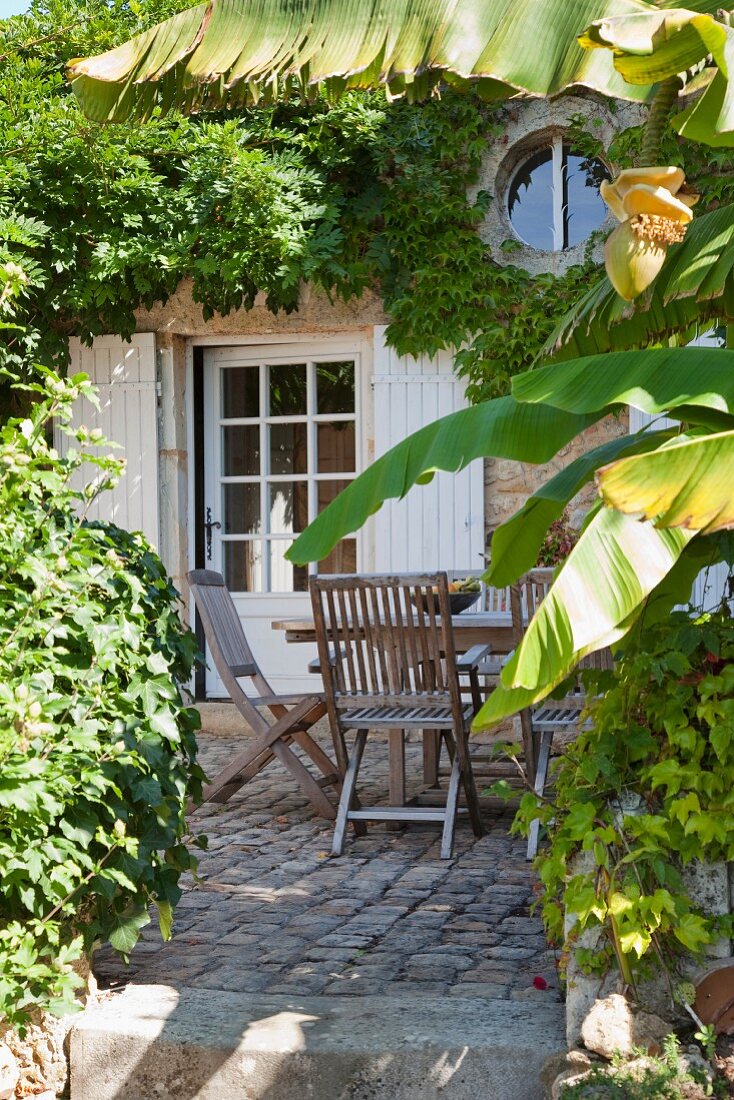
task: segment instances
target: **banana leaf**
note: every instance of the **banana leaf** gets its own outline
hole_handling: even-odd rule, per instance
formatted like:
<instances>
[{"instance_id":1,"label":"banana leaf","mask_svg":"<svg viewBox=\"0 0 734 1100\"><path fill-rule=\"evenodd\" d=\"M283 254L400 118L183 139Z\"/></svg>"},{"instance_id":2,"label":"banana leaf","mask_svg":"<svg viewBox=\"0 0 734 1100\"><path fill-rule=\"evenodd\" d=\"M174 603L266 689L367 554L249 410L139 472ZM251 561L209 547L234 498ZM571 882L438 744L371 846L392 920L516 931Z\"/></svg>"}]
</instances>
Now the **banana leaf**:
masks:
<instances>
[{"instance_id":1,"label":"banana leaf","mask_svg":"<svg viewBox=\"0 0 734 1100\"><path fill-rule=\"evenodd\" d=\"M517 512L494 531L491 543L491 562L484 576L487 583L502 587L512 583L528 570L535 566L546 533L551 524L560 517L568 504L600 468L622 456L655 450L678 429L664 431L648 431L634 435L625 435L612 439L589 451L572 462L532 494Z\"/></svg>"},{"instance_id":2,"label":"banana leaf","mask_svg":"<svg viewBox=\"0 0 734 1100\"><path fill-rule=\"evenodd\" d=\"M699 535L688 543L671 569L640 605L636 606L617 631L618 637L609 641L609 645L623 645L625 639L640 622L650 625L667 617L674 606L688 603L694 581L701 571L729 558L729 553L721 535ZM474 720L473 729L477 731L489 728L522 709L541 701L559 684L547 685L539 692L537 688L509 687L501 682Z\"/></svg>"},{"instance_id":3,"label":"banana leaf","mask_svg":"<svg viewBox=\"0 0 734 1100\"><path fill-rule=\"evenodd\" d=\"M734 423L734 351L696 347L621 352L581 358L546 366L515 376L512 385L512 395L520 402L537 402L578 414L600 413L621 405L630 405L652 415L674 412L678 418L719 430L731 430Z\"/></svg>"},{"instance_id":4,"label":"banana leaf","mask_svg":"<svg viewBox=\"0 0 734 1100\"><path fill-rule=\"evenodd\" d=\"M607 50L583 50L575 38L593 20L655 11L641 0L486 0L334 0L211 0L174 16L124 44L98 56L71 61L67 71L85 114L98 121L121 121L133 116L148 117L156 105L167 111L172 105L187 111L242 105L275 98L294 88L303 92L322 91L333 98L346 88L386 85L389 93L423 97L440 81L476 87L491 98L523 92L538 96L553 95L573 87L587 87L617 98L646 100L652 92L650 87L631 86L615 70Z\"/></svg>"},{"instance_id":5,"label":"banana leaf","mask_svg":"<svg viewBox=\"0 0 734 1100\"><path fill-rule=\"evenodd\" d=\"M570 414L537 404L520 405L510 397L504 397L447 415L414 433L382 456L354 480L309 526L295 541L286 556L296 564L322 560L343 536L360 528L386 499L403 497L413 485L429 482L437 470L456 472L478 457L501 457L535 463L546 463L574 437L597 420L599 416Z\"/></svg>"},{"instance_id":6,"label":"banana leaf","mask_svg":"<svg viewBox=\"0 0 734 1100\"><path fill-rule=\"evenodd\" d=\"M528 626L521 644L503 671L500 686L492 693L475 720L475 729L486 728L543 698L568 676L585 655L618 641L628 632L642 604L671 571L695 533L678 528L658 530L649 522L641 522L610 508L603 508L598 511L561 568L551 588Z\"/></svg>"},{"instance_id":7,"label":"banana leaf","mask_svg":"<svg viewBox=\"0 0 734 1100\"><path fill-rule=\"evenodd\" d=\"M734 527L734 431L684 441L664 448L655 453L621 459L601 469L598 476L601 493L606 502L622 512L645 516L659 527L681 527L698 530L713 531Z\"/></svg>"},{"instance_id":8,"label":"banana leaf","mask_svg":"<svg viewBox=\"0 0 734 1100\"><path fill-rule=\"evenodd\" d=\"M625 302L616 292L606 277L602 277L574 306L562 319L546 344L540 357L561 360L580 356L649 345L677 334L692 336L710 320L726 320L734 316L734 205L730 205L694 218L682 243L671 246L666 263L648 291L633 302Z\"/></svg>"},{"instance_id":9,"label":"banana leaf","mask_svg":"<svg viewBox=\"0 0 734 1100\"><path fill-rule=\"evenodd\" d=\"M714 19L711 14L678 8L653 13L612 16L595 21L580 37L580 43L590 49L602 48L612 50L615 67L630 84L644 86L666 80L688 70L694 70L712 57L719 70L692 105L675 117L674 124L680 134L690 139L716 146L734 145L734 88L729 80L734 74L734 29Z\"/></svg>"}]
</instances>

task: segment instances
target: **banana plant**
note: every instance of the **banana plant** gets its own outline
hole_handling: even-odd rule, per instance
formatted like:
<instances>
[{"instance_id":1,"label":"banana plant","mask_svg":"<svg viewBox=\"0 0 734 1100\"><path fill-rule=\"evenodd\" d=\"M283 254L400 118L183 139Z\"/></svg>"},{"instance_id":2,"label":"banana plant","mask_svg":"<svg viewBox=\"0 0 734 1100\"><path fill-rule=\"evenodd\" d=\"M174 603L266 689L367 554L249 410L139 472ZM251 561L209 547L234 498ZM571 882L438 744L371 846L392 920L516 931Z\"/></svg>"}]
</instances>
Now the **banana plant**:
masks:
<instances>
[{"instance_id":1,"label":"banana plant","mask_svg":"<svg viewBox=\"0 0 734 1100\"><path fill-rule=\"evenodd\" d=\"M84 112L95 121L115 121L148 117L155 107L187 110L241 106L277 98L292 90L336 96L347 88L385 86L389 95L426 96L440 81L460 87L474 86L487 98L505 98L519 92L539 96L555 95L569 88L588 88L613 97L645 101L653 95L653 82L632 85L616 71L611 52L584 49L575 37L592 22L655 15L658 7L638 0L538 0L520 5L514 0L382 0L211 0L182 12L120 46L98 56L72 61L67 71Z\"/></svg>"}]
</instances>

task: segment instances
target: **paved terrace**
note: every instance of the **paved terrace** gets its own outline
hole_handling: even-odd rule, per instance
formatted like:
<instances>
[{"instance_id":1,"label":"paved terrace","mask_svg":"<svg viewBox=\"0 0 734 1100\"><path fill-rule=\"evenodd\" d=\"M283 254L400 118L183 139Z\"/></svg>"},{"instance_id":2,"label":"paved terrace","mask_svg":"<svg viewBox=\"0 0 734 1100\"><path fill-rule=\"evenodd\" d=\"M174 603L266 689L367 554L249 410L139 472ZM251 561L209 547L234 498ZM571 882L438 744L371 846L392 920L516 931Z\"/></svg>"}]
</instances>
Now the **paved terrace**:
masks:
<instances>
[{"instance_id":1,"label":"paved terrace","mask_svg":"<svg viewBox=\"0 0 734 1100\"><path fill-rule=\"evenodd\" d=\"M359 996L370 995L485 997L546 1003L559 1000L554 955L546 946L539 918L530 914L535 876L524 860L524 841L507 835L512 815L506 811L485 814L486 836L478 841L463 818L458 821L454 859L439 860L440 827L427 824L392 831L384 824L369 825L367 838L349 838L343 857L331 858L331 825L315 815L288 773L275 762L225 804L203 806L195 816L196 829L209 835L209 849L200 854L199 883L188 880L176 913L174 939L164 945L155 922L146 929L127 966L107 949L96 956L95 967L100 984L159 983L241 993ZM383 799L387 788L387 745L368 741L361 788L367 801ZM226 762L238 746L235 738L204 733L201 738L202 764L212 770ZM407 775L420 776L420 746L407 745ZM538 975L548 983L548 990L540 991L532 983Z\"/></svg>"}]
</instances>

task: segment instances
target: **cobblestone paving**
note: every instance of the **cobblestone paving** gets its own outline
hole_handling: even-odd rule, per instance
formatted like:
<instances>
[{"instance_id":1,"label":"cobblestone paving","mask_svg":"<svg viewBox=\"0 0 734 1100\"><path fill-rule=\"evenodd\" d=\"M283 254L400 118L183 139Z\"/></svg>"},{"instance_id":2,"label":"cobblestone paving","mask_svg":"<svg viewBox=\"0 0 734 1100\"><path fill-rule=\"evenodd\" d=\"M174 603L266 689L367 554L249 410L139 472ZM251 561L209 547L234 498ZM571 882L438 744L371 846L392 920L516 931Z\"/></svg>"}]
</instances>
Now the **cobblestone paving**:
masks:
<instances>
[{"instance_id":1,"label":"cobblestone paving","mask_svg":"<svg viewBox=\"0 0 734 1100\"><path fill-rule=\"evenodd\" d=\"M425 824L394 831L382 824L370 825L367 838L349 838L343 857L330 857L331 825L315 816L301 792L279 765L272 764L225 805L202 807L195 816L196 829L209 835L209 850L200 854L199 885L188 881L177 910L174 937L167 945L162 942L155 921L147 928L127 967L107 948L96 956L95 969L101 984L160 983L241 992L304 995L440 995L539 1000L559 1000L553 953L546 946L539 918L529 914L535 876L524 860L523 841L508 836L510 813L485 814L486 836L477 841L464 818L458 821L454 859L439 860L439 826ZM368 742L360 789L366 803L384 801L387 787L387 745ZM230 758L238 744L230 738L202 736L202 762L212 771ZM406 751L408 775L420 775L420 748L410 744ZM536 975L548 981L547 991L533 987Z\"/></svg>"}]
</instances>

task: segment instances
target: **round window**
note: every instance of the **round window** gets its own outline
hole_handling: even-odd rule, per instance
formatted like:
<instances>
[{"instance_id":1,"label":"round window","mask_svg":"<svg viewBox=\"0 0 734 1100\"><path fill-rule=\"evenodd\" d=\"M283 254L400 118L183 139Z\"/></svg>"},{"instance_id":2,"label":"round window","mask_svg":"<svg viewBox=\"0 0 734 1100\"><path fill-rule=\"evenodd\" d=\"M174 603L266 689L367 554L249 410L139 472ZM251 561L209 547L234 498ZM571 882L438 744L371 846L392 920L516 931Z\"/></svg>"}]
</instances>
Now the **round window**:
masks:
<instances>
[{"instance_id":1,"label":"round window","mask_svg":"<svg viewBox=\"0 0 734 1100\"><path fill-rule=\"evenodd\" d=\"M523 242L537 249L559 251L580 244L602 225L607 215L607 208L599 193L602 180L612 178L603 162L576 154L559 135L521 163L513 176L508 193L508 213L513 229Z\"/></svg>"}]
</instances>

